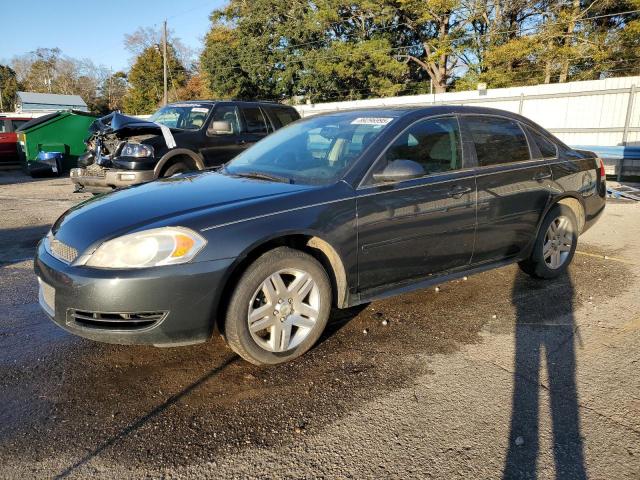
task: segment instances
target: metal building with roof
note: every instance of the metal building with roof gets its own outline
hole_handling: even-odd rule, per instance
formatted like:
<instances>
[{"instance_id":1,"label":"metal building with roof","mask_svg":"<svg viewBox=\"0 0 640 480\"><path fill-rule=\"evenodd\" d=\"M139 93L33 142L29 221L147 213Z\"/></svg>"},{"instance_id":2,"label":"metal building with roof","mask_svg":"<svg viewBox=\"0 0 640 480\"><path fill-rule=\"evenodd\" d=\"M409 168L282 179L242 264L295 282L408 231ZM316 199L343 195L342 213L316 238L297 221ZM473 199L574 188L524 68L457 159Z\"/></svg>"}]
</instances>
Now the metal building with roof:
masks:
<instances>
[{"instance_id":1,"label":"metal building with roof","mask_svg":"<svg viewBox=\"0 0 640 480\"><path fill-rule=\"evenodd\" d=\"M88 111L88 107L79 95L69 95L42 93L25 92L17 92L16 108L16 112L23 113L47 113L65 110L71 110Z\"/></svg>"}]
</instances>

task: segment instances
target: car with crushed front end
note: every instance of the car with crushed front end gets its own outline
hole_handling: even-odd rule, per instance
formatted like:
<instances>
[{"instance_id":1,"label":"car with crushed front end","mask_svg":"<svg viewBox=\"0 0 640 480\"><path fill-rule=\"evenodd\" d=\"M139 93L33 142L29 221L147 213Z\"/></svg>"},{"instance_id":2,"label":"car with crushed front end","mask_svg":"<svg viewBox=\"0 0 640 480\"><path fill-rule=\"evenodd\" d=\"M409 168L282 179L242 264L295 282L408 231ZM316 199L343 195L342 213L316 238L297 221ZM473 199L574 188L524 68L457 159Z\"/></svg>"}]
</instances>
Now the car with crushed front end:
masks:
<instances>
[{"instance_id":1,"label":"car with crushed front end","mask_svg":"<svg viewBox=\"0 0 640 480\"><path fill-rule=\"evenodd\" d=\"M219 166L274 131L300 118L298 112L291 106L270 102L196 100L174 103L163 106L148 119L133 117L114 112L96 120L89 128L90 133L85 154L78 159L78 168L71 169L70 178L77 192L105 193L117 188L146 182L180 173Z\"/></svg>"},{"instance_id":2,"label":"car with crushed front end","mask_svg":"<svg viewBox=\"0 0 640 480\"><path fill-rule=\"evenodd\" d=\"M321 336L333 307L345 308L516 262L527 274L544 279L562 275L573 258L579 235L593 225L605 208L605 175L602 161L590 152L574 150L523 116L498 110L456 106L437 106L422 108L352 110L309 117L280 130L251 147L217 171L187 173L110 193L84 202L63 214L38 246L34 267L40 283L40 304L60 327L88 339L123 344L182 345L206 341L217 329L232 349L254 365L276 364L290 360L309 350Z\"/></svg>"}]
</instances>

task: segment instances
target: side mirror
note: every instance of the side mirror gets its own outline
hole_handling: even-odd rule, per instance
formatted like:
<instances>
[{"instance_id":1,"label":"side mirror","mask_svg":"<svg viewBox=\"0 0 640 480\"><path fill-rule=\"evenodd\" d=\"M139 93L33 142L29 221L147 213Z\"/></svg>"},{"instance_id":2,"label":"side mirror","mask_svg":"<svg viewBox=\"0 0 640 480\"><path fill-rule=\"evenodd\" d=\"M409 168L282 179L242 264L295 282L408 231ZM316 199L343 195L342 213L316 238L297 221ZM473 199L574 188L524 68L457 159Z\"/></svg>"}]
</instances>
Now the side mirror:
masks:
<instances>
[{"instance_id":1,"label":"side mirror","mask_svg":"<svg viewBox=\"0 0 640 480\"><path fill-rule=\"evenodd\" d=\"M233 128L231 122L222 120L223 121L213 121L211 128L211 133L217 134L228 135L233 134Z\"/></svg>"},{"instance_id":2,"label":"side mirror","mask_svg":"<svg viewBox=\"0 0 640 480\"><path fill-rule=\"evenodd\" d=\"M383 171L379 172L373 174L373 179L377 182L397 182L421 177L427 174L421 164L411 160L398 159L391 162L385 167Z\"/></svg>"}]
</instances>

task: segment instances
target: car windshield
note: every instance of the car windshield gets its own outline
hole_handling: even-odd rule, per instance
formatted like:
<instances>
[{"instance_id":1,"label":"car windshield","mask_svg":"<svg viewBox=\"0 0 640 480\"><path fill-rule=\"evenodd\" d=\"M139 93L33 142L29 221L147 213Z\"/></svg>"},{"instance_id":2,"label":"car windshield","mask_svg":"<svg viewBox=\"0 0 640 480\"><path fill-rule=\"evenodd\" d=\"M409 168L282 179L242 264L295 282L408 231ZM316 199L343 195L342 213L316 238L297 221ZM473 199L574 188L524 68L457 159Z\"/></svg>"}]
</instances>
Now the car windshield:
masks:
<instances>
[{"instance_id":1,"label":"car windshield","mask_svg":"<svg viewBox=\"0 0 640 480\"><path fill-rule=\"evenodd\" d=\"M210 106L198 104L174 104L163 107L150 117L149 121L161 124L171 128L175 128L189 130L199 130L204 124L210 110Z\"/></svg>"},{"instance_id":2,"label":"car windshield","mask_svg":"<svg viewBox=\"0 0 640 480\"><path fill-rule=\"evenodd\" d=\"M296 122L276 132L262 140L235 158L222 169L222 173L307 184L327 184L337 182L365 149L396 117L385 112L379 114L368 112L345 112L341 113L314 117Z\"/></svg>"}]
</instances>

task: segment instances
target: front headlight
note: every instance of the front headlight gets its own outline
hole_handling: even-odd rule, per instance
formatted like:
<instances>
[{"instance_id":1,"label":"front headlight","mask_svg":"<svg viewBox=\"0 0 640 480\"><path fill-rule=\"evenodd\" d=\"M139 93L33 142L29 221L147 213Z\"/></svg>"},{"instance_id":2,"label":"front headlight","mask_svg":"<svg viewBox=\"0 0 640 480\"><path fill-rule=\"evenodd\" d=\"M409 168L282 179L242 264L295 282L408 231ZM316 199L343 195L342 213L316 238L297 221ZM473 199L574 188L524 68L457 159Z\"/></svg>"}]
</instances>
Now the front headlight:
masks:
<instances>
[{"instance_id":1,"label":"front headlight","mask_svg":"<svg viewBox=\"0 0 640 480\"><path fill-rule=\"evenodd\" d=\"M140 158L147 157L153 157L154 153L154 149L150 146L145 144L136 143L132 143L127 142L123 146L120 152L120 156Z\"/></svg>"},{"instance_id":2,"label":"front headlight","mask_svg":"<svg viewBox=\"0 0 640 480\"><path fill-rule=\"evenodd\" d=\"M193 259L202 249L206 244L206 240L197 233L189 229L181 227L163 227L130 234L105 242L92 253L75 263L100 268L120 269L143 268L186 263Z\"/></svg>"}]
</instances>

